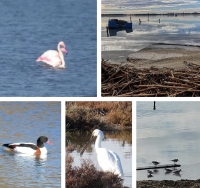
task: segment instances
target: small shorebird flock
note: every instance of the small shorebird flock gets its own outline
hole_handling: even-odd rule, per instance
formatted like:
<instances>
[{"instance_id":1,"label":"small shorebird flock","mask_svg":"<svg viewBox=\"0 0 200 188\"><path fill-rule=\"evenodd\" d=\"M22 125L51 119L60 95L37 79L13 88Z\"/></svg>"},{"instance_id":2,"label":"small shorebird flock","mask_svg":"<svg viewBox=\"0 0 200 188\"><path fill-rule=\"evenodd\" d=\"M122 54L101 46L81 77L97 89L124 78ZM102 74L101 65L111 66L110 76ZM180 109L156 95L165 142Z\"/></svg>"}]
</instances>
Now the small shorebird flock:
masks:
<instances>
[{"instance_id":1,"label":"small shorebird flock","mask_svg":"<svg viewBox=\"0 0 200 188\"><path fill-rule=\"evenodd\" d=\"M165 168L165 174L168 174L173 173L173 175L180 176L182 175L180 175L181 169L177 170L175 167L171 169L169 168ZM149 170L147 170L147 177L149 178L153 177L153 174L157 173L158 170L153 170L155 171ZM160 162L156 161L152 161L152 163L156 166L160 164ZM170 160L174 162L174 164L180 160L177 159L172 159L174 160Z\"/></svg>"}]
</instances>

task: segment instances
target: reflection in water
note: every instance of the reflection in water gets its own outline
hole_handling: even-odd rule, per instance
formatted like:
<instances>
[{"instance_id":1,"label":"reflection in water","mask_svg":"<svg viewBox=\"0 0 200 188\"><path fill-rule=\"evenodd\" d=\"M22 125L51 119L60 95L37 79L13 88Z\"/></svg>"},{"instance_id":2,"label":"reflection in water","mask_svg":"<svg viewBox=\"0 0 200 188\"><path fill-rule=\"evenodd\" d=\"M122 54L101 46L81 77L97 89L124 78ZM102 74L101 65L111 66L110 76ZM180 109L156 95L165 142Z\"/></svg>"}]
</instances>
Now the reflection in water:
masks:
<instances>
[{"instance_id":1,"label":"reflection in water","mask_svg":"<svg viewBox=\"0 0 200 188\"><path fill-rule=\"evenodd\" d=\"M47 160L47 155L42 155L44 156L39 156L35 158L36 166L43 166L44 165L46 160Z\"/></svg>"},{"instance_id":2,"label":"reflection in water","mask_svg":"<svg viewBox=\"0 0 200 188\"><path fill-rule=\"evenodd\" d=\"M15 161L19 164L22 162L23 164L26 160L26 162L34 162L35 164L35 166L40 166L44 165L46 160L47 160L47 155L31 155L20 153L14 153L8 152L10 153L5 152L9 155L12 156Z\"/></svg>"},{"instance_id":3,"label":"reflection in water","mask_svg":"<svg viewBox=\"0 0 200 188\"><path fill-rule=\"evenodd\" d=\"M149 175L146 177L150 178L154 176L152 174L147 174Z\"/></svg>"},{"instance_id":4,"label":"reflection in water","mask_svg":"<svg viewBox=\"0 0 200 188\"><path fill-rule=\"evenodd\" d=\"M115 36L117 36L117 32L122 31L126 31L124 32L129 33L133 32L133 31L132 27L131 29L129 28L127 29L109 29L107 33L108 38L110 35L110 37Z\"/></svg>"},{"instance_id":5,"label":"reflection in water","mask_svg":"<svg viewBox=\"0 0 200 188\"><path fill-rule=\"evenodd\" d=\"M124 185L130 186L131 188L132 182L132 128L131 130L107 132L103 131L105 135L105 139L102 142L101 146L117 153L120 157L124 173ZM88 147L81 158L80 157L80 152L81 150L88 141L89 140L91 135L89 133L87 136L81 135L71 135L67 133L66 138L66 145L68 146L74 144L76 149L73 153L72 151L72 156L74 157L74 161L73 165L76 166L80 166L81 162L80 158L81 159L88 159L92 160L96 167L100 170L97 160L96 154L94 146L94 140Z\"/></svg>"},{"instance_id":6,"label":"reflection in water","mask_svg":"<svg viewBox=\"0 0 200 188\"><path fill-rule=\"evenodd\" d=\"M133 31L122 36L114 34L117 37L109 38L107 36L106 28L108 17L102 17L102 51L125 50L138 51L151 44L156 43L154 42L161 43L168 43L186 45L184 44L196 45L200 45L200 26L199 17L192 16L179 16L175 17L165 16L160 15L158 16L150 16L149 18L146 16L139 16L141 17L133 16L132 19L133 27ZM114 18L120 19L120 17L116 17ZM123 19L129 19L128 18ZM139 24L138 22L139 19Z\"/></svg>"},{"instance_id":7,"label":"reflection in water","mask_svg":"<svg viewBox=\"0 0 200 188\"><path fill-rule=\"evenodd\" d=\"M6 158L5 154L6 155L10 156L10 160L12 160L11 166L15 165L15 169L19 169L23 168L26 172L31 174L33 170L37 172L36 176L39 181L47 181L46 176L43 174L46 170L43 168L47 165L45 163L47 159L47 155L31 155L19 153L7 152L3 152L5 153L4 158ZM7 166L9 166L8 163Z\"/></svg>"},{"instance_id":8,"label":"reflection in water","mask_svg":"<svg viewBox=\"0 0 200 188\"><path fill-rule=\"evenodd\" d=\"M106 140L108 138L118 141L121 143L121 146L125 146L125 144L132 144L132 129L127 129L129 130L117 131L109 131L105 132L104 130L104 135L105 139L103 140ZM75 145L76 150L80 153L80 152L86 143L87 143L91 136L91 134L89 133L85 135L86 134L72 134L68 132L66 134L66 146L73 145L71 144ZM91 143L86 149L87 152L89 153L93 152L92 148L93 148ZM95 142L95 140L93 140L93 145Z\"/></svg>"},{"instance_id":9,"label":"reflection in water","mask_svg":"<svg viewBox=\"0 0 200 188\"><path fill-rule=\"evenodd\" d=\"M33 172L31 171L34 171L34 177L38 179L32 180L33 187L34 185L39 183L39 181L49 181L44 173L46 173L45 165L46 166L47 155L39 155L41 156L30 155L18 153L3 152L5 153L4 156L5 162L9 160L12 161L9 165L7 162L7 167L3 169L5 170L6 169L14 168L12 171L15 175L15 179L11 180L10 178L9 183L10 184L12 184L17 182L17 188L20 184L25 185L27 182L23 180L23 177L20 181L20 178L16 178L17 175L18 177L18 174L24 174L24 172L28 175L33 175ZM12 187L14 187L13 184Z\"/></svg>"}]
</instances>

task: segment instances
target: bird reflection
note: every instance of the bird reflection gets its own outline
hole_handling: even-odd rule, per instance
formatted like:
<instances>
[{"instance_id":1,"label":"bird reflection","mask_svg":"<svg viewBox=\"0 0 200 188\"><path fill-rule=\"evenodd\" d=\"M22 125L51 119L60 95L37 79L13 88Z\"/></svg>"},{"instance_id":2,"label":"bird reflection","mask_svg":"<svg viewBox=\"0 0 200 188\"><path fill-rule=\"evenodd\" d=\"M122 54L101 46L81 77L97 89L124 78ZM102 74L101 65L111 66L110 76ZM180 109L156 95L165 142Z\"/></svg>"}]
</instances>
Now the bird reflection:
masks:
<instances>
[{"instance_id":1,"label":"bird reflection","mask_svg":"<svg viewBox=\"0 0 200 188\"><path fill-rule=\"evenodd\" d=\"M149 175L146 177L150 178L154 176L152 174L147 174Z\"/></svg>"},{"instance_id":2,"label":"bird reflection","mask_svg":"<svg viewBox=\"0 0 200 188\"><path fill-rule=\"evenodd\" d=\"M154 169L153 173L156 174L160 171L156 169Z\"/></svg>"}]
</instances>

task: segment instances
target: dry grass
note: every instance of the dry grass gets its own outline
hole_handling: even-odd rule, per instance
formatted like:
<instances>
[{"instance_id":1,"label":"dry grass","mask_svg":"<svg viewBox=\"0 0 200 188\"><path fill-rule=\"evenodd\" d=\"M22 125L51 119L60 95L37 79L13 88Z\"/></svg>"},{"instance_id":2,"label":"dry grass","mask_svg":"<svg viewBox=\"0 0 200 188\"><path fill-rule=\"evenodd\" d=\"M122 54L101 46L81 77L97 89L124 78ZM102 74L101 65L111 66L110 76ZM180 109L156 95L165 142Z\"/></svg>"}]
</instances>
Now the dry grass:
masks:
<instances>
[{"instance_id":1,"label":"dry grass","mask_svg":"<svg viewBox=\"0 0 200 188\"><path fill-rule=\"evenodd\" d=\"M106 126L107 127L112 126L113 128L113 125L123 127L128 126L132 126L132 104L133 103L124 101L125 102L66 102L66 121L67 129L78 130L90 130L95 127L99 127L101 128Z\"/></svg>"},{"instance_id":2,"label":"dry grass","mask_svg":"<svg viewBox=\"0 0 200 188\"><path fill-rule=\"evenodd\" d=\"M68 151L67 153L66 160L66 187L75 188L127 188L123 186L123 179L122 179L116 175L110 172L105 172L99 171L97 170L92 162L88 160L82 160L82 162L81 167L72 167L73 159L70 155Z\"/></svg>"}]
</instances>

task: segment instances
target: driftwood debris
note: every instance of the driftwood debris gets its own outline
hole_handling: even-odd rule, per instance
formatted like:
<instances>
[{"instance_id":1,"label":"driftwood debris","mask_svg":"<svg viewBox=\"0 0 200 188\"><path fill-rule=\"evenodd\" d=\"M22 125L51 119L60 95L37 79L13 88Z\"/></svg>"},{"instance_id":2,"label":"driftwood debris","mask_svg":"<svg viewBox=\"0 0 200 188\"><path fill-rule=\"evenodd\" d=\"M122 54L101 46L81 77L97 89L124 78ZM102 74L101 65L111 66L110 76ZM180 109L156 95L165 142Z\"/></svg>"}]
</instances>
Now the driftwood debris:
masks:
<instances>
[{"instance_id":1,"label":"driftwood debris","mask_svg":"<svg viewBox=\"0 0 200 188\"><path fill-rule=\"evenodd\" d=\"M154 67L139 69L134 68L134 66L118 64L111 64L106 61L102 60L102 83L101 87L103 97L113 96L124 97L196 97L200 96L200 65L192 63L188 63L184 61L184 63L187 67L183 69L176 70L169 68L156 68Z\"/></svg>"},{"instance_id":2,"label":"driftwood debris","mask_svg":"<svg viewBox=\"0 0 200 188\"><path fill-rule=\"evenodd\" d=\"M154 169L167 168L172 168L181 167L181 165L177 164L166 164L164 165L155 165L157 166L153 165L155 166L141 167L139 167L135 170L141 170Z\"/></svg>"}]
</instances>

